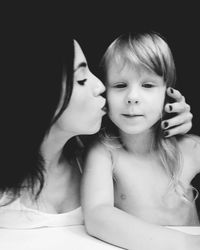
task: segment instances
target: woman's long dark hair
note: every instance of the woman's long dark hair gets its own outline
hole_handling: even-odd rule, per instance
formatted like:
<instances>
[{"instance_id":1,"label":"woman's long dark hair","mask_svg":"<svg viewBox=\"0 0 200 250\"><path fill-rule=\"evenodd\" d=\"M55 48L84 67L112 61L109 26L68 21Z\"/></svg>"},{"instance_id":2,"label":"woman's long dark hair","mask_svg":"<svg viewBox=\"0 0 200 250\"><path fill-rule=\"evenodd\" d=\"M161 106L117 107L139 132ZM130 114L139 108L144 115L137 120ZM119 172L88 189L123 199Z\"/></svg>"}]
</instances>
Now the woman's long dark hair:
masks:
<instances>
[{"instance_id":1,"label":"woman's long dark hair","mask_svg":"<svg viewBox=\"0 0 200 250\"><path fill-rule=\"evenodd\" d=\"M26 188L31 189L33 192L37 182L37 188L36 197L40 193L44 184L44 161L40 152L40 147L45 135L49 130L51 126L58 118L66 108L70 100L73 86L74 48L74 42L71 35L55 30L29 31L23 30L23 34L16 32L12 36L7 45L6 66L7 80L3 83L5 87L3 91L5 101L1 119L4 128L1 131L1 154L2 158L0 170L0 193L11 193L11 199L16 198L20 193L21 189ZM66 75L64 99L62 106L54 118L59 103L63 88L63 74Z\"/></svg>"}]
</instances>

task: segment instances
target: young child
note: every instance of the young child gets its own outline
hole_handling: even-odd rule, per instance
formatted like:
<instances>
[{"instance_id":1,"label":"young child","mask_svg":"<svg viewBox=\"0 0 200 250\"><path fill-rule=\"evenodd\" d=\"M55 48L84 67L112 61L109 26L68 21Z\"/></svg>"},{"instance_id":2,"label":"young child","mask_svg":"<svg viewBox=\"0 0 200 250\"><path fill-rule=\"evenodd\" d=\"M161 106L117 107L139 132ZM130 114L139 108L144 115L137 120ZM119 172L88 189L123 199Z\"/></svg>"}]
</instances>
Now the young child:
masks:
<instances>
[{"instance_id":1,"label":"young child","mask_svg":"<svg viewBox=\"0 0 200 250\"><path fill-rule=\"evenodd\" d=\"M164 107L166 100L166 88L174 86L176 79L175 66L171 51L164 39L155 33L134 34L123 35L116 39L108 48L103 58L102 62L107 90L108 114L109 118L105 122L105 128L101 133L101 140L92 145L86 159L82 187L82 202L86 228L88 233L103 240L127 249L142 250L157 250L200 249L200 236L189 235L163 226L200 226L195 204L198 192L191 186L191 182L195 175L200 172L200 138L192 135L166 138L160 128L160 124L165 117Z\"/></svg>"}]
</instances>

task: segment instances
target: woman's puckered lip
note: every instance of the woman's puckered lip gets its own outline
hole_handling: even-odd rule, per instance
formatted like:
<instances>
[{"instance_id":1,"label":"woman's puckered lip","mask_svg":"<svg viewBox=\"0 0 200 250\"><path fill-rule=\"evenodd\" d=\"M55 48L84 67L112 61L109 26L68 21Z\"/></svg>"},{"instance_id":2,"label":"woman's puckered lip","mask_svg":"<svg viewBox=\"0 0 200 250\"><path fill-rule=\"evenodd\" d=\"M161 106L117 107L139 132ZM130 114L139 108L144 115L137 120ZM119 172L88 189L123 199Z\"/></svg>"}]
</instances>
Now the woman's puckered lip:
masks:
<instances>
[{"instance_id":1,"label":"woman's puckered lip","mask_svg":"<svg viewBox=\"0 0 200 250\"><path fill-rule=\"evenodd\" d=\"M106 112L107 112L107 108L105 104L102 108L103 111Z\"/></svg>"}]
</instances>

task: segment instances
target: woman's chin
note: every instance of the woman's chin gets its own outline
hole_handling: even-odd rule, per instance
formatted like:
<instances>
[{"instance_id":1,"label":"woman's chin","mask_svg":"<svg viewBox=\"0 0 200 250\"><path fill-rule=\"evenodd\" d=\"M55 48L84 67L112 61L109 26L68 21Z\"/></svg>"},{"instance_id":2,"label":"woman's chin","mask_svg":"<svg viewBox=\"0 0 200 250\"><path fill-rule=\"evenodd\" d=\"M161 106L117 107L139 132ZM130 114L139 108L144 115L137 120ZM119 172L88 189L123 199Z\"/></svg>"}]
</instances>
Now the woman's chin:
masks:
<instances>
[{"instance_id":1,"label":"woman's chin","mask_svg":"<svg viewBox=\"0 0 200 250\"><path fill-rule=\"evenodd\" d=\"M87 134L89 135L97 133L100 129L101 127L101 123L98 124L90 128L90 131L89 129Z\"/></svg>"}]
</instances>

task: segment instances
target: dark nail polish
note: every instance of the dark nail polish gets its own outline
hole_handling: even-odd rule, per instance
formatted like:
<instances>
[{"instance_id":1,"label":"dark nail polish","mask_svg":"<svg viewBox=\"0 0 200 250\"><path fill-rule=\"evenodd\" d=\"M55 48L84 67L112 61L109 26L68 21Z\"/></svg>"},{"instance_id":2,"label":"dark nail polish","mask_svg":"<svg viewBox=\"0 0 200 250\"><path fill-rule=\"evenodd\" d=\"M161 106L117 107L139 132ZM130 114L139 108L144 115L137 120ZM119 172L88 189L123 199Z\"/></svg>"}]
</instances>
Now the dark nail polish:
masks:
<instances>
[{"instance_id":1,"label":"dark nail polish","mask_svg":"<svg viewBox=\"0 0 200 250\"><path fill-rule=\"evenodd\" d=\"M172 88L171 89L170 87L170 91L173 95L174 91Z\"/></svg>"},{"instance_id":2,"label":"dark nail polish","mask_svg":"<svg viewBox=\"0 0 200 250\"><path fill-rule=\"evenodd\" d=\"M171 113L172 109L172 106L170 104L169 106L169 110Z\"/></svg>"},{"instance_id":3,"label":"dark nail polish","mask_svg":"<svg viewBox=\"0 0 200 250\"><path fill-rule=\"evenodd\" d=\"M167 131L163 131L163 134L165 137L169 135L169 132Z\"/></svg>"},{"instance_id":4,"label":"dark nail polish","mask_svg":"<svg viewBox=\"0 0 200 250\"><path fill-rule=\"evenodd\" d=\"M167 123L169 122L164 122L163 125L164 128L167 128L169 124Z\"/></svg>"}]
</instances>

